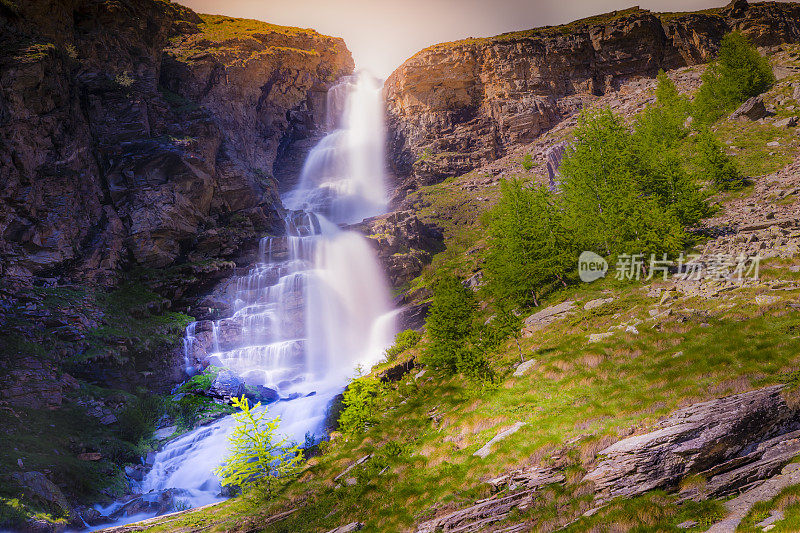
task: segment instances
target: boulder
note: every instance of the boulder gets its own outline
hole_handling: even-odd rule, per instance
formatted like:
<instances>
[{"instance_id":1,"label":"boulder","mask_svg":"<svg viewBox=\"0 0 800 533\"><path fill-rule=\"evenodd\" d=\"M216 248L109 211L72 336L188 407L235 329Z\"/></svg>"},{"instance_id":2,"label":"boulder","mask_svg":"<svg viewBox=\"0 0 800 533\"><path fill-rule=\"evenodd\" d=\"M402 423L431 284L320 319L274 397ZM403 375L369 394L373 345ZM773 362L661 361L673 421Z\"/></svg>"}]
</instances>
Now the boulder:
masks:
<instances>
[{"instance_id":1,"label":"boulder","mask_svg":"<svg viewBox=\"0 0 800 533\"><path fill-rule=\"evenodd\" d=\"M280 395L275 389L260 385L250 385L246 387L245 395L251 403L257 403L268 404L280 400Z\"/></svg>"},{"instance_id":2,"label":"boulder","mask_svg":"<svg viewBox=\"0 0 800 533\"><path fill-rule=\"evenodd\" d=\"M574 301L567 301L548 307L526 318L524 322L524 329L527 335L556 321L564 318L574 309L575 305Z\"/></svg>"},{"instance_id":3,"label":"boulder","mask_svg":"<svg viewBox=\"0 0 800 533\"><path fill-rule=\"evenodd\" d=\"M800 413L794 401L789 406L783 396L783 386L774 386L754 391L697 404L678 410L658 425L655 431L627 438L598 452L604 459L584 477L584 482L593 482L600 500L634 496L653 489L675 489L686 476L699 475L706 479L705 494L711 498L728 495L749 484L780 472L781 468L800 452Z\"/></svg>"},{"instance_id":4,"label":"boulder","mask_svg":"<svg viewBox=\"0 0 800 533\"><path fill-rule=\"evenodd\" d=\"M767 117L769 114L761 96L757 96L749 99L745 102L730 115L730 119L733 120L744 118L754 121Z\"/></svg>"}]
</instances>

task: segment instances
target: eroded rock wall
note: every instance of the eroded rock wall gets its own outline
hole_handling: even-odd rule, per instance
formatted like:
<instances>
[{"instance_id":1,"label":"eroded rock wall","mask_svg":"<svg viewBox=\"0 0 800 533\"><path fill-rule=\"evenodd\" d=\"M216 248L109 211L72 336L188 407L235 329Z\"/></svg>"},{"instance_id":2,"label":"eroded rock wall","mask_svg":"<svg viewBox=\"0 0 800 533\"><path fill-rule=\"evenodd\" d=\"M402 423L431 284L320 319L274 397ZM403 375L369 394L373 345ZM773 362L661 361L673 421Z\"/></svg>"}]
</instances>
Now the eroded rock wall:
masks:
<instances>
[{"instance_id":1,"label":"eroded rock wall","mask_svg":"<svg viewBox=\"0 0 800 533\"><path fill-rule=\"evenodd\" d=\"M654 77L660 69L670 69L709 61L714 57L723 36L732 29L744 32L758 46L800 41L800 4L768 2L750 5L739 0L720 10L699 13L658 15L638 8L594 17L562 26L513 33L485 39L473 39L436 45L423 50L401 65L386 81L391 164L401 183L408 178L404 188L439 182L448 177L457 176L503 156L513 145L528 143L583 106L588 97L616 90L624 81L639 77Z\"/></svg>"},{"instance_id":2,"label":"eroded rock wall","mask_svg":"<svg viewBox=\"0 0 800 533\"><path fill-rule=\"evenodd\" d=\"M162 268L178 263L231 257L260 234L278 227L280 204L272 171L276 158L295 140L311 134L324 115L325 90L337 77L352 72L353 61L342 40L314 32L225 17L200 16L177 4L155 0L70 0L62 2L34 0L1 7L0 16L0 276L23 284L35 276L114 285L121 271L132 266Z\"/></svg>"}]
</instances>

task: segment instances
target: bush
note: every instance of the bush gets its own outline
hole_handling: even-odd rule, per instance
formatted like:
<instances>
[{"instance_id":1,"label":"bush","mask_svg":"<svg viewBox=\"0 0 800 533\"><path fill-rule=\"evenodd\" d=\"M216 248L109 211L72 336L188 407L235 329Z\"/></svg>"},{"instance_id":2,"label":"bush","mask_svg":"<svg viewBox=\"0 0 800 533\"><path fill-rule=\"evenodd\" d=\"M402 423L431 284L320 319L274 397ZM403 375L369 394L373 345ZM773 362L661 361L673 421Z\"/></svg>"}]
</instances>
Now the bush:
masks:
<instances>
[{"instance_id":1,"label":"bush","mask_svg":"<svg viewBox=\"0 0 800 533\"><path fill-rule=\"evenodd\" d=\"M565 213L567 234L574 235L578 250L590 250L605 255L624 253L630 254L675 253L681 249L686 238L681 222L672 209L674 198L685 194L680 188L686 184L676 160L669 158L662 161L654 159L656 150L646 148L646 142L633 135L619 117L607 110L583 112L575 133L576 141L562 163L562 190L561 201Z\"/></svg>"},{"instance_id":2,"label":"bush","mask_svg":"<svg viewBox=\"0 0 800 533\"><path fill-rule=\"evenodd\" d=\"M233 406L242 410L233 415L238 422L229 439L231 447L223 465L216 469L215 473L220 477L223 486L233 486L245 490L257 487L268 497L272 496L275 483L298 473L303 456L302 452L297 445L288 445L285 439L276 442L275 434L280 422L280 417L271 420L266 418L267 412L266 407L259 413L255 412L261 404L257 403L251 408L246 397L232 399Z\"/></svg>"},{"instance_id":3,"label":"bush","mask_svg":"<svg viewBox=\"0 0 800 533\"><path fill-rule=\"evenodd\" d=\"M422 335L417 331L409 329L398 333L395 338L394 344L385 351L385 356L387 361L393 361L399 355L409 349L417 345L420 340Z\"/></svg>"},{"instance_id":4,"label":"bush","mask_svg":"<svg viewBox=\"0 0 800 533\"><path fill-rule=\"evenodd\" d=\"M718 58L708 68L702 77L703 83L694 101L694 117L704 123L713 122L732 110L749 98L761 94L770 88L776 80L768 60L762 57L742 33L733 32L723 38Z\"/></svg>"},{"instance_id":5,"label":"bush","mask_svg":"<svg viewBox=\"0 0 800 533\"><path fill-rule=\"evenodd\" d=\"M513 179L501 183L501 198L491 213L488 226L489 246L484 267L484 271L496 297L501 300L508 300L520 306L537 305L545 287L556 280L563 280L563 275L577 258L574 246L564 226L563 213L554 194L546 187L525 187L520 181Z\"/></svg>"},{"instance_id":6,"label":"bush","mask_svg":"<svg viewBox=\"0 0 800 533\"><path fill-rule=\"evenodd\" d=\"M534 166L533 161L531 154L525 154L522 161L522 166L525 171L530 171L533 167Z\"/></svg>"},{"instance_id":7,"label":"bush","mask_svg":"<svg viewBox=\"0 0 800 533\"><path fill-rule=\"evenodd\" d=\"M743 187L746 183L746 178L740 171L732 157L726 155L723 144L707 129L698 136L697 145L696 164L702 177L703 176L719 190L724 191Z\"/></svg>"}]
</instances>

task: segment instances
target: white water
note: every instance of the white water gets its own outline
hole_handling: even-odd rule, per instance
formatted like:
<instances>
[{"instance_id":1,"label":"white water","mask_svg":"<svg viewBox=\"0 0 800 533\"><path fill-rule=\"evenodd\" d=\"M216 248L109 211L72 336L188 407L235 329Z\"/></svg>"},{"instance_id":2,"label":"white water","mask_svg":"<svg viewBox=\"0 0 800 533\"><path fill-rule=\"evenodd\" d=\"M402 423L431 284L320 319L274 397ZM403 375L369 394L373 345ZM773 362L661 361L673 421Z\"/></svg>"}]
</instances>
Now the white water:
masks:
<instances>
[{"instance_id":1,"label":"white water","mask_svg":"<svg viewBox=\"0 0 800 533\"><path fill-rule=\"evenodd\" d=\"M307 433L320 437L327 409L333 397L341 391L358 366L368 368L379 360L395 333L394 314L384 276L365 238L339 227L385 211L383 106L378 82L365 74L347 77L330 90L328 100L328 125L335 128L310 152L296 188L284 195L284 204L290 211L286 217L286 236L262 239L260 262L237 281L233 316L213 324L208 360L213 365L229 368L250 384L270 387L285 399L268 406L270 415L281 416L280 431L294 441L302 444ZM229 416L208 426L199 428L169 443L156 455L153 467L141 483L142 493L182 488L182 504L193 507L222 500L220 482L213 473L226 454L229 433L235 421ZM196 325L191 324L184 342L188 361L197 341Z\"/></svg>"}]
</instances>

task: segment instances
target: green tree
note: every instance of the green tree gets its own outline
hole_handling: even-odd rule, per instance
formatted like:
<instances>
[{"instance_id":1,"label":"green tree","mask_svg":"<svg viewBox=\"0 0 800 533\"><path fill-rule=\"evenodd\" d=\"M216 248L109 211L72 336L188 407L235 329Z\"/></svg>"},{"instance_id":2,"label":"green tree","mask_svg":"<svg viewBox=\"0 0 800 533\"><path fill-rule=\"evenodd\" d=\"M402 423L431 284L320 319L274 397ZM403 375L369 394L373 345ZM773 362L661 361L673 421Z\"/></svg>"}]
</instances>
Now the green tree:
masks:
<instances>
[{"instance_id":1,"label":"green tree","mask_svg":"<svg viewBox=\"0 0 800 533\"><path fill-rule=\"evenodd\" d=\"M441 277L434 285L432 302L426 321L426 328L429 341L425 347L422 356L422 362L430 367L447 375L463 374L471 379L480 380L491 379L491 372L479 342L481 332L475 325L477 305L474 293L463 285L458 277L449 274Z\"/></svg>"},{"instance_id":2,"label":"green tree","mask_svg":"<svg viewBox=\"0 0 800 533\"><path fill-rule=\"evenodd\" d=\"M372 377L360 377L352 381L344 391L342 403L344 408L339 418L339 430L345 435L356 435L364 432L376 423L376 414L375 405L384 387L379 379Z\"/></svg>"},{"instance_id":3,"label":"green tree","mask_svg":"<svg viewBox=\"0 0 800 533\"><path fill-rule=\"evenodd\" d=\"M694 116L703 123L713 122L732 110L749 98L761 94L770 88L776 80L768 60L760 55L744 35L738 32L732 32L723 38L717 59L711 63L702 77L703 83L695 99L694 106Z\"/></svg>"},{"instance_id":4,"label":"green tree","mask_svg":"<svg viewBox=\"0 0 800 533\"><path fill-rule=\"evenodd\" d=\"M250 406L246 397L232 398L232 405L242 410L234 414L237 424L229 438L230 450L222 465L214 471L221 478L222 486L233 486L245 490L253 488L263 489L268 497L272 497L275 483L288 477L295 475L300 471L303 454L298 445L289 445L286 438L276 441L275 434L281 418L267 419L267 408L257 412L260 403Z\"/></svg>"},{"instance_id":5,"label":"green tree","mask_svg":"<svg viewBox=\"0 0 800 533\"><path fill-rule=\"evenodd\" d=\"M501 183L501 198L489 216L488 232L490 245L486 257L484 268L488 283L498 301L508 300L519 306L537 305L546 287L556 281L563 282L564 273L577 257L563 226L562 213L557 196L546 187L526 187L519 180L511 179Z\"/></svg>"},{"instance_id":6,"label":"green tree","mask_svg":"<svg viewBox=\"0 0 800 533\"><path fill-rule=\"evenodd\" d=\"M578 249L595 251L604 255L620 253L675 253L681 249L686 236L679 219L671 208L669 190L675 186L673 177L667 172L655 172L660 165L652 160L654 150L645 150L618 116L606 109L597 111L589 110L581 115L575 134L576 141L561 165L565 226L568 232L575 237Z\"/></svg>"},{"instance_id":7,"label":"green tree","mask_svg":"<svg viewBox=\"0 0 800 533\"><path fill-rule=\"evenodd\" d=\"M706 129L698 136L695 163L701 177L705 178L719 190L723 191L740 188L746 184L746 178L740 171L733 158L726 154L723 145L713 134L710 130Z\"/></svg>"}]
</instances>

